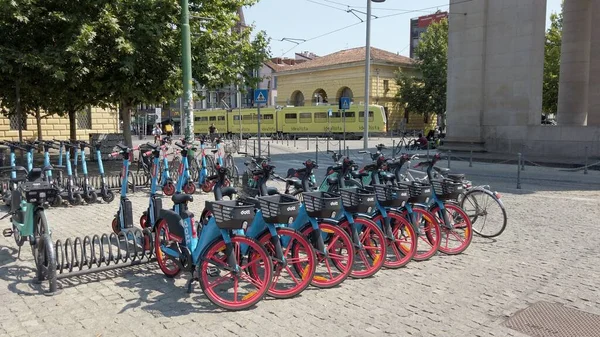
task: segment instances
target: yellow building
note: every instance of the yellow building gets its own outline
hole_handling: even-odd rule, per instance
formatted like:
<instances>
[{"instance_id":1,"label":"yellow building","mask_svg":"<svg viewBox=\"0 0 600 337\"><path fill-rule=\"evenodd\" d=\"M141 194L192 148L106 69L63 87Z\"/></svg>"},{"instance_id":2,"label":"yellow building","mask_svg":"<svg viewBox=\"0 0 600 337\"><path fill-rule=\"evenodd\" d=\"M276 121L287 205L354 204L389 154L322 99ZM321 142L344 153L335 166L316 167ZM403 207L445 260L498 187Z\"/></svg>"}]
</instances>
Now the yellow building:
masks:
<instances>
[{"instance_id":1,"label":"yellow building","mask_svg":"<svg viewBox=\"0 0 600 337\"><path fill-rule=\"evenodd\" d=\"M83 111L77 114L77 138L83 140L88 140L89 134L102 133L117 133L119 126L119 114L117 110L113 110L97 108L91 108ZM54 115L47 118L42 119L41 126L43 139L69 139L69 121L68 116L60 117ZM0 140L18 141L19 137L18 124L18 118L15 116L10 118L5 116L0 116ZM36 119L30 115L26 115L24 122L22 134L24 140L31 140L38 139L38 133Z\"/></svg>"},{"instance_id":2,"label":"yellow building","mask_svg":"<svg viewBox=\"0 0 600 337\"><path fill-rule=\"evenodd\" d=\"M277 83L277 104L298 106L324 104L337 105L340 97L351 97L353 104L364 104L365 70L365 46L341 51L291 66L281 67L276 71ZM388 131L395 131L400 129L413 130L423 130L427 128L422 115L406 115L395 98L398 88L396 81L396 74L399 69L408 73L416 71L412 59L376 48L371 48L371 67L370 104L377 104L385 107L388 118Z\"/></svg>"}]
</instances>

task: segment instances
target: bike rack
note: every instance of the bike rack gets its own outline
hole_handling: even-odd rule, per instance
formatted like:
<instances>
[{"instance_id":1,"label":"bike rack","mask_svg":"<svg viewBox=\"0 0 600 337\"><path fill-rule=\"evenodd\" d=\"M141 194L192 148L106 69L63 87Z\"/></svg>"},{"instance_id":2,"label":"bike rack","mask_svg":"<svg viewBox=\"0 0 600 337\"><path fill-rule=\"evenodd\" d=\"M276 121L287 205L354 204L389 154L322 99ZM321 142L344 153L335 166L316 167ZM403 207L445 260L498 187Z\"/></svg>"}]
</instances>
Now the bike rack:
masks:
<instances>
[{"instance_id":1,"label":"bike rack","mask_svg":"<svg viewBox=\"0 0 600 337\"><path fill-rule=\"evenodd\" d=\"M150 229L135 229L124 233L114 233L72 238L64 241L58 240L55 243L57 279L62 279L95 273L154 262L156 260L154 254L154 237Z\"/></svg>"}]
</instances>

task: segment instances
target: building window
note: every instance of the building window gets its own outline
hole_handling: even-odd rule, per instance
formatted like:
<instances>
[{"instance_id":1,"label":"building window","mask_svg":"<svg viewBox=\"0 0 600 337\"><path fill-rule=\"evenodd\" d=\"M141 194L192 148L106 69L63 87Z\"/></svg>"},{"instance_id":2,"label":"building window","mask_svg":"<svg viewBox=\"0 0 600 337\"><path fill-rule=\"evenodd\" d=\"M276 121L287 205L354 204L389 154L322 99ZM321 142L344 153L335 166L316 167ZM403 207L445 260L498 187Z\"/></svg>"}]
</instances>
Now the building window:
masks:
<instances>
[{"instance_id":1,"label":"building window","mask_svg":"<svg viewBox=\"0 0 600 337\"><path fill-rule=\"evenodd\" d=\"M19 130L19 119L16 113L10 116L10 129L13 130ZM21 130L27 130L27 119L26 114L22 113L21 124Z\"/></svg>"},{"instance_id":2,"label":"building window","mask_svg":"<svg viewBox=\"0 0 600 337\"><path fill-rule=\"evenodd\" d=\"M88 129L92 129L92 121L91 116L92 112L91 111L91 107L89 107L81 111L77 112L76 117L77 125L77 129L84 130Z\"/></svg>"},{"instance_id":3,"label":"building window","mask_svg":"<svg viewBox=\"0 0 600 337\"><path fill-rule=\"evenodd\" d=\"M389 80L384 80L383 82L383 86L384 92L385 92L389 91Z\"/></svg>"}]
</instances>

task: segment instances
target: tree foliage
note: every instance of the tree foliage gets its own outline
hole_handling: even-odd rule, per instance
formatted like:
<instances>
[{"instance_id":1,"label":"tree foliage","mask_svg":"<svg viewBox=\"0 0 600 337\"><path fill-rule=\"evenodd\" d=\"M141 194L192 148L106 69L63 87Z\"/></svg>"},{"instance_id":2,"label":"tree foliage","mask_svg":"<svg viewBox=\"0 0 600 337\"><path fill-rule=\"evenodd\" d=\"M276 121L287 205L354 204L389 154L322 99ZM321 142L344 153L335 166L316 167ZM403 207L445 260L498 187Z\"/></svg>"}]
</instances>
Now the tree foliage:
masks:
<instances>
[{"instance_id":1,"label":"tree foliage","mask_svg":"<svg viewBox=\"0 0 600 337\"><path fill-rule=\"evenodd\" d=\"M542 109L544 113L557 113L558 98L561 48L562 41L563 16L562 11L558 13L552 13L550 17L551 24L546 33L544 69L543 94Z\"/></svg>"},{"instance_id":2,"label":"tree foliage","mask_svg":"<svg viewBox=\"0 0 600 337\"><path fill-rule=\"evenodd\" d=\"M16 108L16 88L20 89L20 101L24 111L35 113L41 109L48 113L68 114L71 122L71 139L76 137L76 113L89 106L120 105L127 143L132 143L129 128L130 110L139 103L160 104L175 99L182 91L181 60L181 33L179 27L181 9L179 0L106 0L84 1L58 0L28 0L16 1L0 0L0 76L0 100L7 114L14 113ZM236 31L238 8L253 5L258 0L190 0L193 61L193 76L202 85L213 87L259 80L245 76L240 78L238 74L258 67L268 56L268 40L262 31L251 40L252 27Z\"/></svg>"},{"instance_id":3,"label":"tree foliage","mask_svg":"<svg viewBox=\"0 0 600 337\"><path fill-rule=\"evenodd\" d=\"M448 45L448 23L446 19L429 26L426 32L422 34L420 43L416 49L416 55L418 59L416 62L416 69L418 73L416 76L402 71L398 72L397 81L399 88L396 98L406 110L412 113L427 114L434 114L443 115L446 110L447 53Z\"/></svg>"}]
</instances>

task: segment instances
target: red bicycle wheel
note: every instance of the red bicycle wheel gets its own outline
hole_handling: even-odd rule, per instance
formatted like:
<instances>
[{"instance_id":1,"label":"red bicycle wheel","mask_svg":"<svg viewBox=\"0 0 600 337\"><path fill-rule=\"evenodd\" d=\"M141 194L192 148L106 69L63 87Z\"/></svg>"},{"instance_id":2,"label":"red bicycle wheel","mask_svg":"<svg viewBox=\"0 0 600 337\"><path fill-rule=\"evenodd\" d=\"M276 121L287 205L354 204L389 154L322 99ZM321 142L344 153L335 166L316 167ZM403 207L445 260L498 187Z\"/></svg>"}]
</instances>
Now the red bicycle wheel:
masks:
<instances>
[{"instance_id":1,"label":"red bicycle wheel","mask_svg":"<svg viewBox=\"0 0 600 337\"><path fill-rule=\"evenodd\" d=\"M387 239L387 255L384 263L384 267L392 269L396 269L404 266L412 260L417 250L417 242L415 232L413 226L399 213L395 211L388 211L388 216L391 218L390 221L391 230L393 235L394 240ZM380 224L384 221L382 216L378 215L375 219L375 221L381 221Z\"/></svg>"},{"instance_id":2,"label":"red bicycle wheel","mask_svg":"<svg viewBox=\"0 0 600 337\"><path fill-rule=\"evenodd\" d=\"M201 188L203 192L208 193L212 191L215 184L215 182L213 181L207 181L201 185Z\"/></svg>"},{"instance_id":3,"label":"red bicycle wheel","mask_svg":"<svg viewBox=\"0 0 600 337\"><path fill-rule=\"evenodd\" d=\"M119 225L117 217L113 218L111 225L113 232L118 235L121 231Z\"/></svg>"},{"instance_id":4,"label":"red bicycle wheel","mask_svg":"<svg viewBox=\"0 0 600 337\"><path fill-rule=\"evenodd\" d=\"M320 223L319 227L324 238L325 247L327 254L315 250L317 257L317 264L314 277L312 278L311 285L321 288L329 288L334 287L340 284L350 275L354 261L354 250L351 239L345 231L339 227L334 225L324 223ZM305 237L309 238L314 229L309 226L301 232Z\"/></svg>"},{"instance_id":5,"label":"red bicycle wheel","mask_svg":"<svg viewBox=\"0 0 600 337\"><path fill-rule=\"evenodd\" d=\"M166 242L171 241L167 222L161 219L156 228L155 237L155 252L157 261L160 268L164 275L170 278L174 277L179 274L181 270L175 262L172 257L167 255L161 250L161 246L165 244Z\"/></svg>"},{"instance_id":6,"label":"red bicycle wheel","mask_svg":"<svg viewBox=\"0 0 600 337\"><path fill-rule=\"evenodd\" d=\"M413 229L416 228L417 248L413 258L416 261L424 261L429 259L435 255L440 246L440 226L434 215L426 209L413 207ZM401 215L408 220L410 218L406 210Z\"/></svg>"},{"instance_id":7,"label":"red bicycle wheel","mask_svg":"<svg viewBox=\"0 0 600 337\"><path fill-rule=\"evenodd\" d=\"M444 206L448 215L448 220L452 222L448 227L445 225L441 225L441 243L439 249L442 253L449 255L454 255L459 254L468 248L472 240L473 231L472 230L472 224L469 217L459 206L452 203L445 203ZM441 224L445 224L445 222L440 214L440 210L437 206L432 209L432 213L436 215L436 220Z\"/></svg>"},{"instance_id":8,"label":"red bicycle wheel","mask_svg":"<svg viewBox=\"0 0 600 337\"><path fill-rule=\"evenodd\" d=\"M248 259L238 260L238 271L232 271L227 262L226 245L222 239L213 242L208 248L198 269L200 274L200 283L204 293L213 304L228 310L244 310L256 304L265 296L270 287L273 267L270 256L262 245L256 240L251 237L231 235L231 243L235 256L239 259L242 255L242 245L248 246ZM251 267L255 272L250 272Z\"/></svg>"},{"instance_id":9,"label":"red bicycle wheel","mask_svg":"<svg viewBox=\"0 0 600 337\"><path fill-rule=\"evenodd\" d=\"M274 271L273 276L273 280L267 294L273 297L282 299L296 296L308 287L314 275L316 267L316 256L309 241L296 230L289 228L277 228L277 232L281 238L280 241L288 243L282 247L285 264L281 262L279 257L276 256L274 247L271 241L271 233L267 232L259 238L259 242L265 247L267 251L273 258ZM252 267L252 273L256 272Z\"/></svg>"},{"instance_id":10,"label":"red bicycle wheel","mask_svg":"<svg viewBox=\"0 0 600 337\"><path fill-rule=\"evenodd\" d=\"M354 260L350 277L360 279L370 277L379 271L383 266L386 254L386 241L385 236L377 224L370 220L362 217L358 217L354 219L356 227L357 225L359 243L354 242L355 247L354 251L356 256ZM338 225L352 238L353 236L351 226L347 219L342 222ZM334 261L339 270L338 261Z\"/></svg>"}]
</instances>

